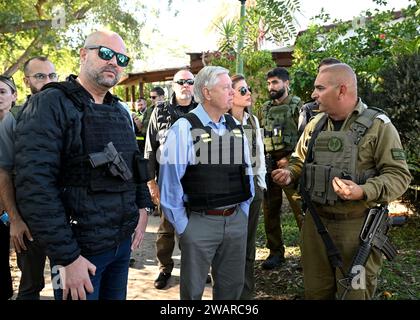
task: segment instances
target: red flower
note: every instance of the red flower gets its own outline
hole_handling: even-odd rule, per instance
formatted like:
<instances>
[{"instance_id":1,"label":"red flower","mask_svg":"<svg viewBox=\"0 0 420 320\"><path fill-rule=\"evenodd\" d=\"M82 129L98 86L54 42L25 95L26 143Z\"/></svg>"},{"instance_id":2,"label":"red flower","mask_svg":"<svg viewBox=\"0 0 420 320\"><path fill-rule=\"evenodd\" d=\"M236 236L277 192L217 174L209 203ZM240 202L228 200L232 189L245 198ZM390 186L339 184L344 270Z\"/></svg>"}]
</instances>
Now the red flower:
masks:
<instances>
[{"instance_id":1,"label":"red flower","mask_svg":"<svg viewBox=\"0 0 420 320\"><path fill-rule=\"evenodd\" d=\"M383 40L384 39L386 38L386 35L382 33L382 34L379 35L379 38Z\"/></svg>"}]
</instances>

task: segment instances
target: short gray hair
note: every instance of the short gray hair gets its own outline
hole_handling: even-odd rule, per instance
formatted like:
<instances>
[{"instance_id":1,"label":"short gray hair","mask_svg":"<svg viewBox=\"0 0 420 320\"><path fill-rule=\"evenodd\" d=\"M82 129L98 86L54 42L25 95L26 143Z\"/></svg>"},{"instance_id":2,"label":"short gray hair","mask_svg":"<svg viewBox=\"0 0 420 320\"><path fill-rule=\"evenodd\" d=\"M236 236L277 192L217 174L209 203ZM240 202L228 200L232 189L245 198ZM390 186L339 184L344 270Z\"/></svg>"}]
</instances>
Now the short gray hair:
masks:
<instances>
[{"instance_id":1,"label":"short gray hair","mask_svg":"<svg viewBox=\"0 0 420 320\"><path fill-rule=\"evenodd\" d=\"M204 99L204 94L203 96L202 90L206 87L210 89L219 81L218 76L222 74L229 74L229 70L225 68L218 66L207 66L201 69L195 78L194 83L194 100L199 103L203 103Z\"/></svg>"}]
</instances>

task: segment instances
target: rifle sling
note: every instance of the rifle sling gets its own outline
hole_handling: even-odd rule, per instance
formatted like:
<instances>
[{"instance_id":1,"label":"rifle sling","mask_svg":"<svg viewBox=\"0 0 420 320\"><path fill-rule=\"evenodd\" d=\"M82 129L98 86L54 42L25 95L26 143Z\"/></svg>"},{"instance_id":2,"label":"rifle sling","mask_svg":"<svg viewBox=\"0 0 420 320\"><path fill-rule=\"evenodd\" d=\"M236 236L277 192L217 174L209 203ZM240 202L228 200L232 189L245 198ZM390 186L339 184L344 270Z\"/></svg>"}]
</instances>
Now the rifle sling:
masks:
<instances>
[{"instance_id":1,"label":"rifle sling","mask_svg":"<svg viewBox=\"0 0 420 320\"><path fill-rule=\"evenodd\" d=\"M328 258L331 265L334 269L338 267L344 276L345 274L343 268L343 260L339 251L335 245L332 239L324 225L315 208L310 198L310 195L306 189L306 181L305 174L302 174L301 179L301 192L303 199L304 203L306 204L307 208L310 213L315 224L318 232L325 246L327 253ZM304 167L308 161L312 161L313 159L312 151L315 141L317 137L324 127L327 121L327 115L325 114L320 120L316 126L311 136L308 147L307 151L307 155L305 160Z\"/></svg>"}]
</instances>

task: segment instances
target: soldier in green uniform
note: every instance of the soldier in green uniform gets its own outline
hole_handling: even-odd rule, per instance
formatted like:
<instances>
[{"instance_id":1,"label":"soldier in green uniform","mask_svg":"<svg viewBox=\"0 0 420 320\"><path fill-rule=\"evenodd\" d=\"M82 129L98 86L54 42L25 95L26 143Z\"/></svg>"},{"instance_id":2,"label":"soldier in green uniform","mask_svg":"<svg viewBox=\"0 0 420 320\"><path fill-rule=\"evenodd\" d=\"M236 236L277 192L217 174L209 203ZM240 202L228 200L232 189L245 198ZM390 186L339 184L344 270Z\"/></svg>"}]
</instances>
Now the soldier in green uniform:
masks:
<instances>
[{"instance_id":1,"label":"soldier in green uniform","mask_svg":"<svg viewBox=\"0 0 420 320\"><path fill-rule=\"evenodd\" d=\"M376 109L370 109L357 97L357 80L354 72L347 64L336 64L327 67L320 71L315 81L315 88L311 96L318 102L321 112L306 127L287 168L274 170L272 174L273 180L280 185L288 185L303 175L305 182L302 186L308 194L311 201L342 257L344 273L348 270L360 244L359 236L367 211L378 204L386 204L402 195L407 189L411 179L398 133L387 116ZM343 292L342 280L344 277L340 270L331 267L324 244L316 229L312 215L306 214L301 234L305 295L306 299L334 299ZM382 261L381 252L373 248L365 266L364 286L358 288L352 287L346 297L348 299L372 299L376 288L377 277ZM310 141L312 135L316 136L314 141Z\"/></svg>"},{"instance_id":2,"label":"soldier in green uniform","mask_svg":"<svg viewBox=\"0 0 420 320\"><path fill-rule=\"evenodd\" d=\"M133 113L132 114L133 121L135 124L135 131L137 144L141 153L145 152L144 151L145 141L145 131L147 130L147 126L145 129L143 123L145 115L147 111L147 105L146 101L144 97L139 97L135 104L135 109Z\"/></svg>"},{"instance_id":3,"label":"soldier in green uniform","mask_svg":"<svg viewBox=\"0 0 420 320\"><path fill-rule=\"evenodd\" d=\"M265 145L267 171L269 175L272 169L286 165L289 157L296 145L298 138L298 123L299 111L302 105L301 99L296 96L289 95L288 89L289 85L289 73L285 68L279 67L268 72L267 77L267 84L271 100L267 101L262 107L262 126L264 129L264 147ZM281 265L284 261L284 248L280 216L282 203L282 191L284 190L292 209L299 227L303 219L300 198L294 186L283 188L273 183L272 179L268 176L267 183L267 190L264 194L263 206L265 230L267 239L267 247L271 250L268 257L261 266L265 269L273 269Z\"/></svg>"}]
</instances>

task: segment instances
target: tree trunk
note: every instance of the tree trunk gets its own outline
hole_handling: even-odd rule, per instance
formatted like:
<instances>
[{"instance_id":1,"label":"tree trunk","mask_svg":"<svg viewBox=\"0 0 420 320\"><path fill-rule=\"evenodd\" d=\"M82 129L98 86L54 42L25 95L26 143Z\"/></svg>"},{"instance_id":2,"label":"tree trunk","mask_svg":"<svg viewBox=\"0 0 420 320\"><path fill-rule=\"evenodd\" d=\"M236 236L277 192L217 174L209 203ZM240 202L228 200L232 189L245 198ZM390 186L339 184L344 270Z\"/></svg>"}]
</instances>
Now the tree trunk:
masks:
<instances>
[{"instance_id":1,"label":"tree trunk","mask_svg":"<svg viewBox=\"0 0 420 320\"><path fill-rule=\"evenodd\" d=\"M29 57L31 53L34 48L38 48L41 44L40 40L41 38L41 34L39 34L31 43L26 49L24 53L19 57L15 63L3 73L7 76L11 76L18 70L22 67L24 63Z\"/></svg>"}]
</instances>

